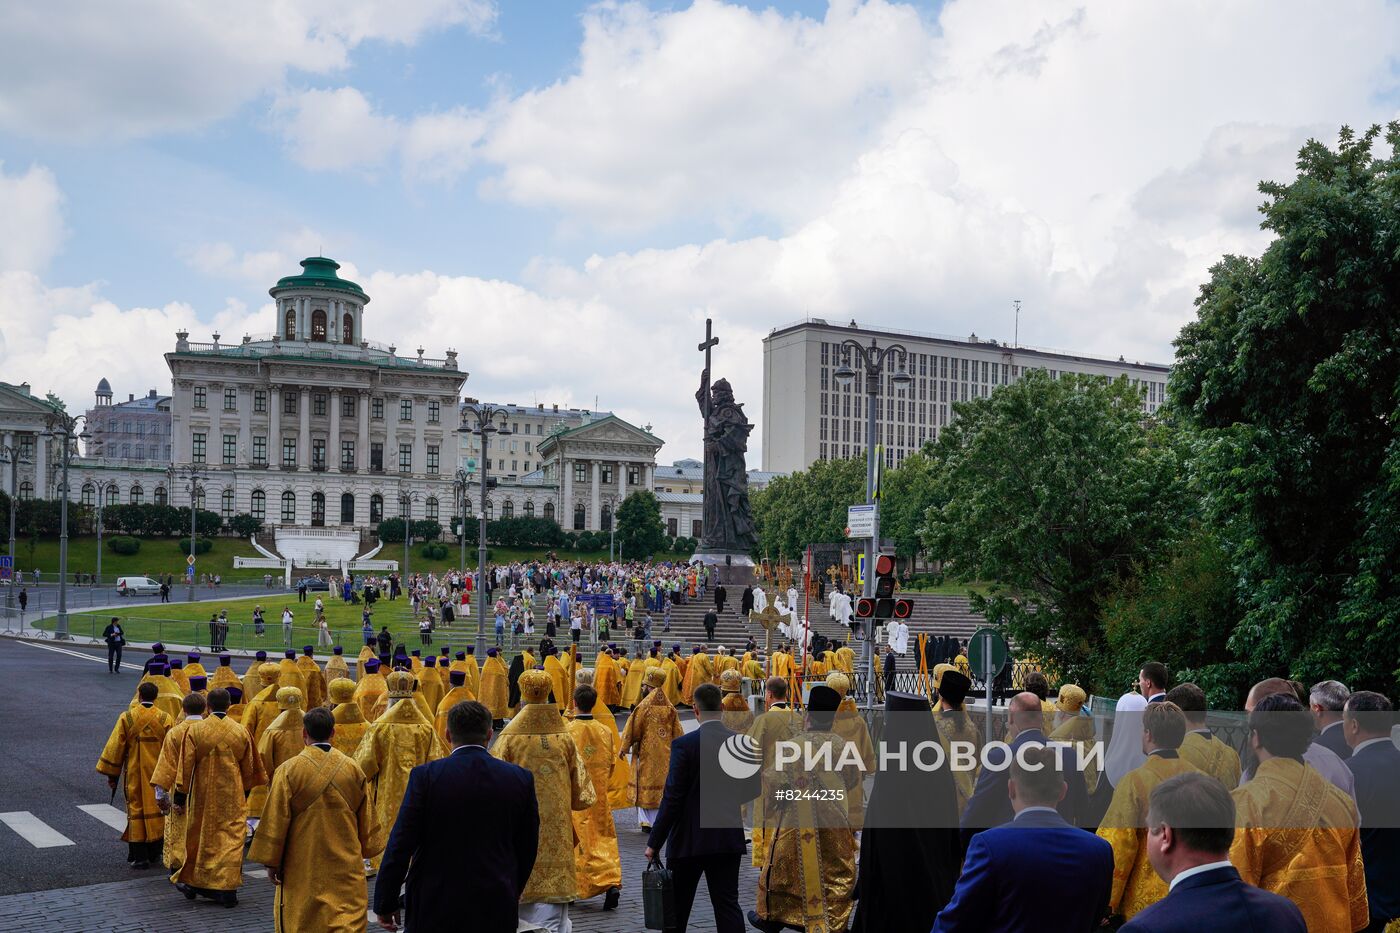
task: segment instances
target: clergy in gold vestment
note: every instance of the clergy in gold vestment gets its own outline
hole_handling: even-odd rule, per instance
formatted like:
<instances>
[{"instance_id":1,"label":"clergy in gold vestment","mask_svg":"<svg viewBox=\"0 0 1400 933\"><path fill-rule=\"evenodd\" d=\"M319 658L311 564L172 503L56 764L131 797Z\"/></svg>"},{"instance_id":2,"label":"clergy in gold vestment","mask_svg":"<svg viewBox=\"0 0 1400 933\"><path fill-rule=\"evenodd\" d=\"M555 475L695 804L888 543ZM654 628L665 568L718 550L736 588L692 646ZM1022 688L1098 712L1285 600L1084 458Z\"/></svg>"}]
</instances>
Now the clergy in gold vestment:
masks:
<instances>
[{"instance_id":1,"label":"clergy in gold vestment","mask_svg":"<svg viewBox=\"0 0 1400 933\"><path fill-rule=\"evenodd\" d=\"M551 648L544 658L543 662L544 672L550 676L552 685L552 692L555 703L561 713L568 708L571 695L572 674L566 667L568 658L561 660L556 649Z\"/></svg>"},{"instance_id":2,"label":"clergy in gold vestment","mask_svg":"<svg viewBox=\"0 0 1400 933\"><path fill-rule=\"evenodd\" d=\"M250 702L267 684L262 681L260 669L262 664L267 663L267 653L263 650L258 650L255 655L255 659L249 666L242 677L242 686L244 699Z\"/></svg>"},{"instance_id":3,"label":"clergy in gold vestment","mask_svg":"<svg viewBox=\"0 0 1400 933\"><path fill-rule=\"evenodd\" d=\"M308 645L303 648L303 654L296 659L296 664L304 679L303 710L308 710L324 706L326 701L326 681L320 667L314 659L314 647Z\"/></svg>"},{"instance_id":4,"label":"clergy in gold vestment","mask_svg":"<svg viewBox=\"0 0 1400 933\"><path fill-rule=\"evenodd\" d=\"M696 645L686 667L681 692L681 701L688 705L693 704L693 694L695 687L700 684L710 682L713 667L709 655L704 652L702 646Z\"/></svg>"},{"instance_id":5,"label":"clergy in gold vestment","mask_svg":"<svg viewBox=\"0 0 1400 933\"><path fill-rule=\"evenodd\" d=\"M613 758L609 780L605 787L594 788L601 795L606 796L608 805L611 810L625 809L635 805L631 765L626 758L617 755ZM592 715L596 721L608 727L614 735L614 754L621 749L621 734L612 711L599 700L594 705ZM579 686L593 686L595 671L581 667L575 674L575 694Z\"/></svg>"},{"instance_id":6,"label":"clergy in gold vestment","mask_svg":"<svg viewBox=\"0 0 1400 933\"><path fill-rule=\"evenodd\" d=\"M945 753L951 753L955 743L965 743L980 751L982 745L981 732L965 710L964 702L971 685L970 679L956 671L947 671L940 679L937 689L940 711L935 714L935 722ZM980 765L969 768L951 769L952 782L955 788L957 812L961 816L973 794L980 771Z\"/></svg>"},{"instance_id":7,"label":"clergy in gold vestment","mask_svg":"<svg viewBox=\"0 0 1400 933\"><path fill-rule=\"evenodd\" d=\"M139 703L137 709L128 709L120 714L96 765L96 770L107 778L110 787L115 790L120 776L126 802L127 824L121 838L129 844L127 861L140 869L161 858L164 833L164 821L157 804L151 779L159 758L165 736L173 725L172 719L153 705L159 689L153 684L145 683L138 688Z\"/></svg>"},{"instance_id":8,"label":"clergy in gold vestment","mask_svg":"<svg viewBox=\"0 0 1400 933\"><path fill-rule=\"evenodd\" d=\"M1095 743L1095 729L1093 720L1082 714L1082 708L1087 699L1087 693L1076 684L1062 684L1054 705L1056 711L1053 728L1046 736L1051 741L1072 743L1082 754L1085 765L1083 771L1086 793L1093 794L1098 787L1099 771L1095 758L1088 753ZM1196 767L1195 762L1186 754L1185 741L1179 751L1181 758Z\"/></svg>"},{"instance_id":9,"label":"clergy in gold vestment","mask_svg":"<svg viewBox=\"0 0 1400 933\"><path fill-rule=\"evenodd\" d=\"M329 684L336 679L348 679L354 681L344 656L342 646L336 645L333 649L332 657L327 662L323 674L324 680L329 691Z\"/></svg>"},{"instance_id":10,"label":"clergy in gold vestment","mask_svg":"<svg viewBox=\"0 0 1400 933\"><path fill-rule=\"evenodd\" d=\"M739 667L739 661L734 655L732 650L727 650L721 645L714 657L714 672L711 681L718 684L725 671L733 670L737 671Z\"/></svg>"},{"instance_id":11,"label":"clergy in gold vestment","mask_svg":"<svg viewBox=\"0 0 1400 933\"><path fill-rule=\"evenodd\" d=\"M722 719L723 724L732 731L747 733L754 723L754 716L741 694L742 678L738 671L732 669L724 672L721 676L721 690L723 695L721 703Z\"/></svg>"},{"instance_id":12,"label":"clergy in gold vestment","mask_svg":"<svg viewBox=\"0 0 1400 933\"><path fill-rule=\"evenodd\" d=\"M376 658L371 658L365 662L362 675L356 686L354 698L367 721L373 721L372 712L377 702L387 693L386 675L381 672L381 662Z\"/></svg>"},{"instance_id":13,"label":"clergy in gold vestment","mask_svg":"<svg viewBox=\"0 0 1400 933\"><path fill-rule=\"evenodd\" d=\"M370 805L365 776L355 762L332 746L333 717L330 711L319 707L304 716L305 748L278 768L273 777L263 817L247 857L265 865L275 886L273 911L276 932L325 931L329 933L363 933L367 925L368 898L364 877L364 860L383 852L386 834Z\"/></svg>"},{"instance_id":14,"label":"clergy in gold vestment","mask_svg":"<svg viewBox=\"0 0 1400 933\"><path fill-rule=\"evenodd\" d=\"M656 812L659 808L669 767L671 742L683 733L676 710L662 689L667 675L661 667L652 667L646 674L649 692L630 714L621 736L619 755L631 752L634 777L634 796L639 812L639 825L648 828L653 824Z\"/></svg>"},{"instance_id":15,"label":"clergy in gold vestment","mask_svg":"<svg viewBox=\"0 0 1400 933\"><path fill-rule=\"evenodd\" d=\"M335 722L335 729L332 739L333 747L345 754L353 757L368 726L358 705L354 700L355 683L345 678L336 678L328 686L332 714Z\"/></svg>"},{"instance_id":16,"label":"clergy in gold vestment","mask_svg":"<svg viewBox=\"0 0 1400 933\"><path fill-rule=\"evenodd\" d=\"M225 652L220 654L213 675L209 677L208 683L209 689L236 687L241 690L243 685L241 680L234 672L231 665L231 655Z\"/></svg>"},{"instance_id":17,"label":"clergy in gold vestment","mask_svg":"<svg viewBox=\"0 0 1400 933\"><path fill-rule=\"evenodd\" d=\"M1291 694L1275 694L1259 701L1249 716L1249 742L1259 763L1252 778L1231 793L1236 805L1237 830L1229 858L1245 882L1290 898L1302 911L1309 933L1348 933L1368 927L1369 913L1356 806L1352 799L1301 759L1311 740L1312 717Z\"/></svg>"},{"instance_id":18,"label":"clergy in gold vestment","mask_svg":"<svg viewBox=\"0 0 1400 933\"><path fill-rule=\"evenodd\" d=\"M1187 720L1188 732L1180 750L1181 756L1203 772L1217 778L1227 790L1233 791L1239 785L1241 774L1241 760L1235 749L1212 734L1206 723L1207 715L1206 697L1203 690L1193 683L1182 683L1168 692L1167 699L1181 707Z\"/></svg>"},{"instance_id":19,"label":"clergy in gold vestment","mask_svg":"<svg viewBox=\"0 0 1400 933\"><path fill-rule=\"evenodd\" d=\"M620 668L612 653L616 647L611 645L607 649L599 653L596 660L595 688L598 694L598 700L605 706L612 707L621 705L622 676Z\"/></svg>"},{"instance_id":20,"label":"clergy in gold vestment","mask_svg":"<svg viewBox=\"0 0 1400 933\"><path fill-rule=\"evenodd\" d=\"M153 705L170 717L173 723L178 717L181 703L184 694L166 672L169 666L156 666L148 661L148 671L137 684L149 682L157 686L157 694ZM134 708L140 705L139 695L134 694L129 707Z\"/></svg>"},{"instance_id":21,"label":"clergy in gold vestment","mask_svg":"<svg viewBox=\"0 0 1400 933\"><path fill-rule=\"evenodd\" d=\"M766 711L757 717L749 732L763 754L762 793L754 802L751 857L754 866L762 867L767 857L770 835L766 827L771 818L766 809L766 802L772 800L777 787L772 780L775 764L777 742L788 740L802 728L802 719L787 701L789 687L787 679L774 675L765 682Z\"/></svg>"},{"instance_id":22,"label":"clergy in gold vestment","mask_svg":"<svg viewBox=\"0 0 1400 933\"><path fill-rule=\"evenodd\" d=\"M469 646L465 653L459 651L452 665L452 669L462 669L466 671L467 676L465 685L471 690L476 697L480 697L482 692L482 671L479 660L475 655L475 646Z\"/></svg>"},{"instance_id":23,"label":"clergy in gold vestment","mask_svg":"<svg viewBox=\"0 0 1400 933\"><path fill-rule=\"evenodd\" d=\"M849 677L840 671L826 674L826 685L835 691L841 697L831 731L854 748L867 772L874 772L877 763L874 748L867 725L860 715L853 699L848 696L851 685ZM851 826L858 832L863 826L865 806L863 784L857 782L846 796Z\"/></svg>"},{"instance_id":24,"label":"clergy in gold vestment","mask_svg":"<svg viewBox=\"0 0 1400 933\"><path fill-rule=\"evenodd\" d=\"M1146 844L1146 817L1151 790L1164 780L1178 774L1197 770L1178 755L1178 749L1184 737L1186 725L1184 716L1174 704L1167 702L1149 704L1142 716L1142 747L1148 758L1143 765L1131 771L1115 786L1111 802L1097 833L1113 846L1114 870L1109 907L1110 913L1129 919L1167 895L1169 889L1148 860Z\"/></svg>"},{"instance_id":25,"label":"clergy in gold vestment","mask_svg":"<svg viewBox=\"0 0 1400 933\"><path fill-rule=\"evenodd\" d=\"M256 696L248 700L240 722L248 731L255 751L263 734L281 712L277 704L276 695L280 687L281 670L277 664L267 663L259 667L258 674L264 687ZM247 801L248 815L255 819L260 817L262 805L266 795L267 789L265 779L253 787Z\"/></svg>"},{"instance_id":26,"label":"clergy in gold vestment","mask_svg":"<svg viewBox=\"0 0 1400 933\"><path fill-rule=\"evenodd\" d=\"M183 663L178 659L172 659L170 663L170 669L166 674L175 684L179 692L182 696L189 692L189 675L183 668Z\"/></svg>"},{"instance_id":27,"label":"clergy in gold vestment","mask_svg":"<svg viewBox=\"0 0 1400 933\"><path fill-rule=\"evenodd\" d=\"M683 675L677 662L679 654L665 656L661 661L660 668L665 672L666 678L661 688L665 693L668 700L673 707L681 702L681 694L680 689Z\"/></svg>"},{"instance_id":28,"label":"clergy in gold vestment","mask_svg":"<svg viewBox=\"0 0 1400 933\"><path fill-rule=\"evenodd\" d=\"M591 808L597 800L593 785L557 705L548 700L555 681L543 671L526 670L519 678L522 708L500 734L491 751L493 756L532 772L539 811L539 845L533 869L521 896L520 918L555 930L567 924L567 905L578 898L577 871L574 856L575 833L570 812Z\"/></svg>"},{"instance_id":29,"label":"clergy in gold vestment","mask_svg":"<svg viewBox=\"0 0 1400 933\"><path fill-rule=\"evenodd\" d=\"M575 849L575 861L579 899L587 899L606 892L605 910L617 906L618 891L622 883L621 866L612 809L605 790L610 784L614 765L620 761L616 753L619 739L614 725L595 719L593 713L599 699L593 687L583 684L574 693L575 715L567 728L594 789L595 801L589 808L572 812L573 828L578 840Z\"/></svg>"},{"instance_id":30,"label":"clergy in gold vestment","mask_svg":"<svg viewBox=\"0 0 1400 933\"><path fill-rule=\"evenodd\" d=\"M300 690L305 697L307 690L305 679L305 675L297 663L296 653L288 648L284 657L279 663L278 685L282 687L295 687Z\"/></svg>"},{"instance_id":31,"label":"clergy in gold vestment","mask_svg":"<svg viewBox=\"0 0 1400 933\"><path fill-rule=\"evenodd\" d=\"M302 731L303 716L301 691L293 687L282 687L277 690L277 702L280 713L268 727L258 741L257 747L262 766L270 781L279 766L299 754L303 746Z\"/></svg>"},{"instance_id":32,"label":"clergy in gold vestment","mask_svg":"<svg viewBox=\"0 0 1400 933\"><path fill-rule=\"evenodd\" d=\"M509 685L506 667L499 657L498 649L493 647L487 650L487 657L481 671L481 686L478 695L479 699L490 711L494 721L505 719L509 706Z\"/></svg>"},{"instance_id":33,"label":"clergy in gold vestment","mask_svg":"<svg viewBox=\"0 0 1400 933\"><path fill-rule=\"evenodd\" d=\"M202 719L207 706L203 696L187 696L183 702L182 713L185 717L166 733L157 762L150 779L158 806L165 815L164 830L163 864L175 875L183 864L185 837L185 813L175 813L169 802L177 774L185 736L189 729Z\"/></svg>"},{"instance_id":34,"label":"clergy in gold vestment","mask_svg":"<svg viewBox=\"0 0 1400 933\"><path fill-rule=\"evenodd\" d=\"M435 719L435 728L445 747L451 748L452 742L447 726L447 716L450 709L458 703L477 699L465 684L467 672L463 670L453 670L448 674L451 687L438 703Z\"/></svg>"},{"instance_id":35,"label":"clergy in gold vestment","mask_svg":"<svg viewBox=\"0 0 1400 933\"><path fill-rule=\"evenodd\" d=\"M419 691L430 710L435 715L440 703L447 690L443 679L445 672L440 674L436 666L436 658L430 655L425 661L423 667L416 675L419 682Z\"/></svg>"},{"instance_id":36,"label":"clergy in gold vestment","mask_svg":"<svg viewBox=\"0 0 1400 933\"><path fill-rule=\"evenodd\" d=\"M740 671L743 677L756 681L764 680L764 671L763 662L752 656L743 661L740 666Z\"/></svg>"},{"instance_id":37,"label":"clergy in gold vestment","mask_svg":"<svg viewBox=\"0 0 1400 933\"><path fill-rule=\"evenodd\" d=\"M197 651L192 651L187 654L185 669L186 675L190 677L197 676L209 676L201 661L202 657L201 653Z\"/></svg>"},{"instance_id":38,"label":"clergy in gold vestment","mask_svg":"<svg viewBox=\"0 0 1400 933\"><path fill-rule=\"evenodd\" d=\"M631 662L627 670L621 689L619 705L630 710L640 701L644 675L647 667L644 658L639 657Z\"/></svg>"},{"instance_id":39,"label":"clergy in gold vestment","mask_svg":"<svg viewBox=\"0 0 1400 933\"><path fill-rule=\"evenodd\" d=\"M861 780L860 768L853 766L837 769L789 767L773 775L793 797L767 806L766 860L759 876L756 912L761 919L811 931L845 931L853 908L856 856L855 832L848 820L845 802L841 799ZM824 745L831 746L831 762L839 762L842 739L830 731L840 699L836 691L820 683L809 694L806 730L792 737L806 748L818 750Z\"/></svg>"},{"instance_id":40,"label":"clergy in gold vestment","mask_svg":"<svg viewBox=\"0 0 1400 933\"><path fill-rule=\"evenodd\" d=\"M177 874L172 878L189 899L202 893L229 904L235 900L235 890L242 884L242 860L246 828L245 790L266 782L252 739L242 725L226 717L228 694L222 690L212 690L207 699L210 717L194 723L185 735L178 762L172 797L174 808L185 810L184 854Z\"/></svg>"},{"instance_id":41,"label":"clergy in gold vestment","mask_svg":"<svg viewBox=\"0 0 1400 933\"><path fill-rule=\"evenodd\" d=\"M447 753L431 722L424 719L413 699L415 680L409 671L395 671L386 678L390 706L380 718L370 723L354 757L371 785L371 799L378 823L391 828L407 787L409 773L413 767L442 757ZM374 856L373 867L378 867L378 856Z\"/></svg>"}]
</instances>

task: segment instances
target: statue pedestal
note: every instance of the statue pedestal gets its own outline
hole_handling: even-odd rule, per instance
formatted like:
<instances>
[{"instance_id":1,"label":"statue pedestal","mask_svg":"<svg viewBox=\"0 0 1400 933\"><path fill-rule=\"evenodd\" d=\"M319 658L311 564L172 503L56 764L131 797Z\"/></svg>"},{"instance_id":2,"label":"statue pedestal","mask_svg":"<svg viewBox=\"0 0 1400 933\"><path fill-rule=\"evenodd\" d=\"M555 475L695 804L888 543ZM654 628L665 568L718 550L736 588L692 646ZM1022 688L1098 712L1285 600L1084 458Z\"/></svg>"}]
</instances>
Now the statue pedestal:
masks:
<instances>
[{"instance_id":1,"label":"statue pedestal","mask_svg":"<svg viewBox=\"0 0 1400 933\"><path fill-rule=\"evenodd\" d=\"M719 581L729 588L737 587L742 588L753 584L756 578L754 561L747 553L728 551L717 549L702 549L695 552L690 559L690 563L711 567L715 572Z\"/></svg>"}]
</instances>

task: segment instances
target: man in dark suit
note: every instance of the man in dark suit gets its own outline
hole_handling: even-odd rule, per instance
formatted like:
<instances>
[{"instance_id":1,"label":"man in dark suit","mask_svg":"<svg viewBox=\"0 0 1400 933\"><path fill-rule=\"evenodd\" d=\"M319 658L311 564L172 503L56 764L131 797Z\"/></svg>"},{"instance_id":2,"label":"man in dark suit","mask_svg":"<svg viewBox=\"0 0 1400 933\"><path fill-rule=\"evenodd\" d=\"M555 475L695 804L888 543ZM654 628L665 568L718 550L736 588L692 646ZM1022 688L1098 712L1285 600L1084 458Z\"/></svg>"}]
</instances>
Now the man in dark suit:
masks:
<instances>
[{"instance_id":1,"label":"man in dark suit","mask_svg":"<svg viewBox=\"0 0 1400 933\"><path fill-rule=\"evenodd\" d=\"M673 874L677 926L674 933L685 933L701 874L705 877L714 911L717 933L742 933L745 922L738 903L738 879L741 860L746 851L739 805L758 795L758 774L743 780L727 778L718 765L720 748L733 733L721 723L721 690L711 683L695 687L693 698L698 728L672 741L669 768L662 801L644 853L649 861L656 857L664 843L667 847L667 866Z\"/></svg>"},{"instance_id":2,"label":"man in dark suit","mask_svg":"<svg viewBox=\"0 0 1400 933\"><path fill-rule=\"evenodd\" d=\"M1009 771L1003 767L985 767L980 773L972 796L969 800L961 821L962 843L965 850L975 835L981 831L1010 822L1015 815L1007 790ZM1009 745L1009 753L1014 756L1022 746L1033 743L1045 745L1042 706L1036 694L1024 692L1012 697L1008 705L1009 729L1016 732ZM1064 759L1067 767L1063 775L1067 785L1067 793L1054 804L1062 818L1071 825L1077 825L1089 808L1083 774L1073 766L1075 755L1069 752ZM989 763L1001 764L999 756L1007 754L1006 750L992 747L987 750Z\"/></svg>"},{"instance_id":3,"label":"man in dark suit","mask_svg":"<svg viewBox=\"0 0 1400 933\"><path fill-rule=\"evenodd\" d=\"M1048 931L1089 931L1097 928L1107 911L1113 876L1113 849L1107 842L1066 822L1054 808L1067 794L1066 775L1057 768L1057 749L1030 747L1014 759L1004 788L1016 817L1010 823L978 833L972 839L952 898L935 920L932 933L968 933L993 930L1003 933L1044 933Z\"/></svg>"},{"instance_id":4,"label":"man in dark suit","mask_svg":"<svg viewBox=\"0 0 1400 933\"><path fill-rule=\"evenodd\" d=\"M1350 694L1345 706L1343 726L1351 753L1346 763L1355 776L1355 792L1361 820L1360 840L1366 880L1370 922L1365 931L1381 931L1392 921L1400 917L1400 802L1396 794L1396 775L1400 773L1400 753L1390 735L1394 721L1393 706L1382 694L1367 691Z\"/></svg>"},{"instance_id":5,"label":"man in dark suit","mask_svg":"<svg viewBox=\"0 0 1400 933\"><path fill-rule=\"evenodd\" d=\"M400 888L408 877L404 905L406 933L450 933L466 928L493 933L512 933L517 929L519 896L532 871L538 846L539 818L533 776L526 770L491 757L486 748L491 738L491 712L477 701L463 701L450 709L446 723L454 747L450 756L414 768L383 857L375 888L373 906L381 928L399 930Z\"/></svg>"},{"instance_id":6,"label":"man in dark suit","mask_svg":"<svg viewBox=\"0 0 1400 933\"><path fill-rule=\"evenodd\" d=\"M1139 688L1142 696L1146 698L1149 704L1165 702L1168 682L1168 671L1165 664L1155 661L1150 661L1141 666L1139 680Z\"/></svg>"},{"instance_id":7,"label":"man in dark suit","mask_svg":"<svg viewBox=\"0 0 1400 933\"><path fill-rule=\"evenodd\" d=\"M1351 691L1343 684L1333 679L1312 685L1309 692L1309 706L1319 734L1312 742L1332 750L1344 761L1353 754L1342 730L1343 713Z\"/></svg>"},{"instance_id":8,"label":"man in dark suit","mask_svg":"<svg viewBox=\"0 0 1400 933\"><path fill-rule=\"evenodd\" d=\"M1307 927L1300 909L1287 898L1245 883L1228 859L1235 832L1236 813L1233 798L1216 778L1195 771L1171 776L1153 789L1148 802L1146 849L1153 868L1170 886L1168 896L1144 909L1120 929L1124 933L1199 933L1203 930L1267 930L1271 933L1306 933Z\"/></svg>"}]
</instances>

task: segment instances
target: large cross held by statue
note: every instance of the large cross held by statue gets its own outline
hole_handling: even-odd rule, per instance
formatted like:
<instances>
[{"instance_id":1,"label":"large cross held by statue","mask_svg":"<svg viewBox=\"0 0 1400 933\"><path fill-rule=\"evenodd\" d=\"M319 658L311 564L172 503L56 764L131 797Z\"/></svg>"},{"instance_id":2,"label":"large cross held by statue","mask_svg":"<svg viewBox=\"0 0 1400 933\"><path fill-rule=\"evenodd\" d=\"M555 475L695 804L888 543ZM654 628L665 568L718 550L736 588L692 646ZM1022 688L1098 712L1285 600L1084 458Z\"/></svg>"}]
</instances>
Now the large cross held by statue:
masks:
<instances>
[{"instance_id":1,"label":"large cross held by statue","mask_svg":"<svg viewBox=\"0 0 1400 933\"><path fill-rule=\"evenodd\" d=\"M703 383L705 394L703 400L703 413L707 424L710 410L710 393L711 349L719 343L719 338L712 336L712 319L706 318L706 328L705 341L699 344L697 349L704 353L705 359Z\"/></svg>"}]
</instances>

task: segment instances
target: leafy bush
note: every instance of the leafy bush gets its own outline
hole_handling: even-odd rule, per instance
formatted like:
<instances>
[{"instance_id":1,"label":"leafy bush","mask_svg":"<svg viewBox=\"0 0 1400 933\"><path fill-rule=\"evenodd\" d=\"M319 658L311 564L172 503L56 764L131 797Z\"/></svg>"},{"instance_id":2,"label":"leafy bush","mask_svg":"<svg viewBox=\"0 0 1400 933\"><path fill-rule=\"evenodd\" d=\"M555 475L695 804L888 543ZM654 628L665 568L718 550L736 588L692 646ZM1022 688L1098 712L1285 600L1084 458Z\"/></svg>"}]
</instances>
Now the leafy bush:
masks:
<instances>
[{"instance_id":1,"label":"leafy bush","mask_svg":"<svg viewBox=\"0 0 1400 933\"><path fill-rule=\"evenodd\" d=\"M419 550L422 557L429 559L441 560L446 558L448 554L448 550L446 546L442 544L431 543L425 545Z\"/></svg>"},{"instance_id":2,"label":"leafy bush","mask_svg":"<svg viewBox=\"0 0 1400 933\"><path fill-rule=\"evenodd\" d=\"M228 528L237 536L244 539L250 538L260 531L263 523L249 513L242 513L232 516L228 521Z\"/></svg>"},{"instance_id":3,"label":"leafy bush","mask_svg":"<svg viewBox=\"0 0 1400 933\"><path fill-rule=\"evenodd\" d=\"M133 555L139 552L141 544L139 539L133 537L120 535L109 538L107 542L108 546L114 553L124 555Z\"/></svg>"},{"instance_id":4,"label":"leafy bush","mask_svg":"<svg viewBox=\"0 0 1400 933\"><path fill-rule=\"evenodd\" d=\"M564 532L556 522L541 518L516 517L488 522L487 539L490 544L513 548L547 548L564 546Z\"/></svg>"},{"instance_id":5,"label":"leafy bush","mask_svg":"<svg viewBox=\"0 0 1400 933\"><path fill-rule=\"evenodd\" d=\"M578 535L575 542L575 549L581 552L591 552L599 550L606 545L607 537L603 536L600 544L599 537L590 531L585 531Z\"/></svg>"},{"instance_id":6,"label":"leafy bush","mask_svg":"<svg viewBox=\"0 0 1400 933\"><path fill-rule=\"evenodd\" d=\"M203 554L208 552L212 549L213 543L209 538L200 537L195 539L195 554ZM180 549L183 554L189 555L191 542L189 538L185 538L180 541Z\"/></svg>"},{"instance_id":7,"label":"leafy bush","mask_svg":"<svg viewBox=\"0 0 1400 933\"><path fill-rule=\"evenodd\" d=\"M415 541L433 541L442 535L442 526L438 521L429 519L423 520L412 520L409 526ZM404 541L404 523L402 518L384 518L378 525L378 532L380 539L386 543L396 543Z\"/></svg>"}]
</instances>

